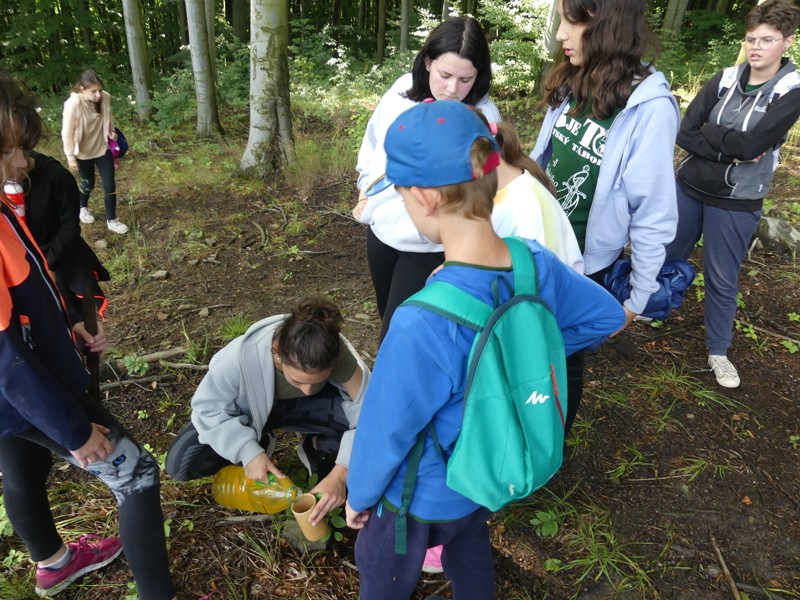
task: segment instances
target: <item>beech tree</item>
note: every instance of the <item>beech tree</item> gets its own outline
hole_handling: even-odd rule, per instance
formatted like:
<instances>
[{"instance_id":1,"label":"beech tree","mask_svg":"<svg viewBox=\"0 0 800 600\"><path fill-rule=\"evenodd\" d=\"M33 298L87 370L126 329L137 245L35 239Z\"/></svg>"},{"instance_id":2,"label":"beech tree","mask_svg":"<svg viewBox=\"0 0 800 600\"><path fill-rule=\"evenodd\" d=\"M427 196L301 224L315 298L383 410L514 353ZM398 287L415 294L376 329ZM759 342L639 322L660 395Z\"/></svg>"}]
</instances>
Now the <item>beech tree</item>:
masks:
<instances>
[{"instance_id":1,"label":"beech tree","mask_svg":"<svg viewBox=\"0 0 800 600\"><path fill-rule=\"evenodd\" d=\"M223 132L219 119L214 72L209 51L208 30L206 25L205 4L203 0L186 0L187 25L189 34L191 58L197 104L197 134L201 137L210 137L217 133Z\"/></svg>"},{"instance_id":2,"label":"beech tree","mask_svg":"<svg viewBox=\"0 0 800 600\"><path fill-rule=\"evenodd\" d=\"M140 0L122 0L125 28L134 89L135 93L137 114L140 122L147 122L152 117L152 99L151 95L152 83L150 67L148 58L147 45L142 20L142 12Z\"/></svg>"},{"instance_id":3,"label":"beech tree","mask_svg":"<svg viewBox=\"0 0 800 600\"><path fill-rule=\"evenodd\" d=\"M250 101L250 121L248 143L239 164L239 170L260 177L267 176L283 165L294 163L295 153L291 124L288 55L289 25L289 9L288 0L251 0Z\"/></svg>"}]
</instances>

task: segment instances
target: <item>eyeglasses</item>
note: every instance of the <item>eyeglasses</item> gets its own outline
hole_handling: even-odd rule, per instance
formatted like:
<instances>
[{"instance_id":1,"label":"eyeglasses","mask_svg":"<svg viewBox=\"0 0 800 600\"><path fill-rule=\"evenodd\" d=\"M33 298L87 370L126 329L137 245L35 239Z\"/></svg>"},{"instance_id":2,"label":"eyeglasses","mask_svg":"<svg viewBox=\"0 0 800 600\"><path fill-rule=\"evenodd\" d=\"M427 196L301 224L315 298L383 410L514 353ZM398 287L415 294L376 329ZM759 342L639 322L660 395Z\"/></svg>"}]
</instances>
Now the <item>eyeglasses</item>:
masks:
<instances>
[{"instance_id":1,"label":"eyeglasses","mask_svg":"<svg viewBox=\"0 0 800 600\"><path fill-rule=\"evenodd\" d=\"M771 37L763 37L759 38L749 37L745 37L744 40L745 45L752 48L756 46L756 43L762 49L767 50L771 48L775 43L786 38L780 37L775 38Z\"/></svg>"}]
</instances>

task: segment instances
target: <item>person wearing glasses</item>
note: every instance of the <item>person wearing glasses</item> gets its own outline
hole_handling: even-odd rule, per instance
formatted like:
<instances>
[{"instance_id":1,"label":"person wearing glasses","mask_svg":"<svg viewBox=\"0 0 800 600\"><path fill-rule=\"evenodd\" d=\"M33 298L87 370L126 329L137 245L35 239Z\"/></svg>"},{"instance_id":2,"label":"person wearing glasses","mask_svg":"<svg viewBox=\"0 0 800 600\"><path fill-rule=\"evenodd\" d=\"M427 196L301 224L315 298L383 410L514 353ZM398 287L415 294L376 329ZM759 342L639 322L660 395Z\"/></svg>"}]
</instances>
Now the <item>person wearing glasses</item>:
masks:
<instances>
[{"instance_id":1,"label":"person wearing glasses","mask_svg":"<svg viewBox=\"0 0 800 600\"><path fill-rule=\"evenodd\" d=\"M747 61L721 71L705 84L686 110L676 143L688 153L677 171L678 227L675 239L667 248L667 258L688 258L699 239L703 237L706 342L709 354L708 363L719 385L733 389L740 385L739 373L726 355L731 343L736 307L738 273L760 219L763 200L770 190L779 150L791 128L800 116L800 77L795 66L784 54L795 40L795 31L800 23L800 9L787 0L768 0L753 9L745 18L746 34L744 44Z\"/></svg>"}]
</instances>

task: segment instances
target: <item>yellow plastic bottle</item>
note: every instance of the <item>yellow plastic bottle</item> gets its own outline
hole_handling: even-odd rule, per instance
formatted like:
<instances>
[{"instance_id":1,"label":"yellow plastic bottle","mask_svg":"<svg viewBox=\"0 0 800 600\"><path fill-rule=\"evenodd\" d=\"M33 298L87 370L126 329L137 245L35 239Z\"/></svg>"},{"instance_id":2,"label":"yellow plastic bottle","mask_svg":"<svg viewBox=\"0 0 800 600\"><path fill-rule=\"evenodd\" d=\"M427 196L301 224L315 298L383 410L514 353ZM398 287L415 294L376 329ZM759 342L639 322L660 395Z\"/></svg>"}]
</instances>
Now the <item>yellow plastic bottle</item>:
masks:
<instances>
[{"instance_id":1,"label":"yellow plastic bottle","mask_svg":"<svg viewBox=\"0 0 800 600\"><path fill-rule=\"evenodd\" d=\"M299 499L303 491L287 477L278 480L271 472L269 475L270 483L264 483L247 478L242 466L226 466L215 474L212 484L212 494L215 501L222 506L253 512L269 514L275 514L284 510Z\"/></svg>"}]
</instances>

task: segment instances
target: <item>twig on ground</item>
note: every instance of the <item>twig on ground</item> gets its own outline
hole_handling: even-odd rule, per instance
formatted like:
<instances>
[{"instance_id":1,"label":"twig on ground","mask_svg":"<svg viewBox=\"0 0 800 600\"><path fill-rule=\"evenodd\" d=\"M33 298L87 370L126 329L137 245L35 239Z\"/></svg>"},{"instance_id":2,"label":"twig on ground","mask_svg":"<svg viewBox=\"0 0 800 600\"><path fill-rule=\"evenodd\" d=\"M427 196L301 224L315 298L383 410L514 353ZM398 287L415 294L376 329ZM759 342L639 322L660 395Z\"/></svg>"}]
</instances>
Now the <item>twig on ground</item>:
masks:
<instances>
[{"instance_id":1,"label":"twig on ground","mask_svg":"<svg viewBox=\"0 0 800 600\"><path fill-rule=\"evenodd\" d=\"M132 385L136 385L145 389L142 384L145 384L155 382L159 382L172 381L176 379L175 375L169 374L161 375L147 377L136 379L121 380L101 385L100 390L101 392L116 388Z\"/></svg>"},{"instance_id":2,"label":"twig on ground","mask_svg":"<svg viewBox=\"0 0 800 600\"><path fill-rule=\"evenodd\" d=\"M214 526L218 526L226 524L237 523L271 521L275 519L275 515L265 514L251 514L253 515L227 517L220 519L214 523Z\"/></svg>"},{"instance_id":3,"label":"twig on ground","mask_svg":"<svg viewBox=\"0 0 800 600\"><path fill-rule=\"evenodd\" d=\"M710 540L718 559L720 565L722 569L726 580L731 590L732 597L736 600L741 600L741 597L737 589L736 583L734 581L723 557L714 535L710 534Z\"/></svg>"},{"instance_id":4,"label":"twig on ground","mask_svg":"<svg viewBox=\"0 0 800 600\"><path fill-rule=\"evenodd\" d=\"M161 361L161 364L164 366L175 369L184 369L200 371L207 371L210 367L207 365L203 365L184 363L174 363L166 361Z\"/></svg>"},{"instance_id":5,"label":"twig on ground","mask_svg":"<svg viewBox=\"0 0 800 600\"><path fill-rule=\"evenodd\" d=\"M737 582L736 584L737 588L744 592L751 594L759 593L764 595L771 600L782 600L782 597L767 590L761 587L746 584Z\"/></svg>"}]
</instances>

